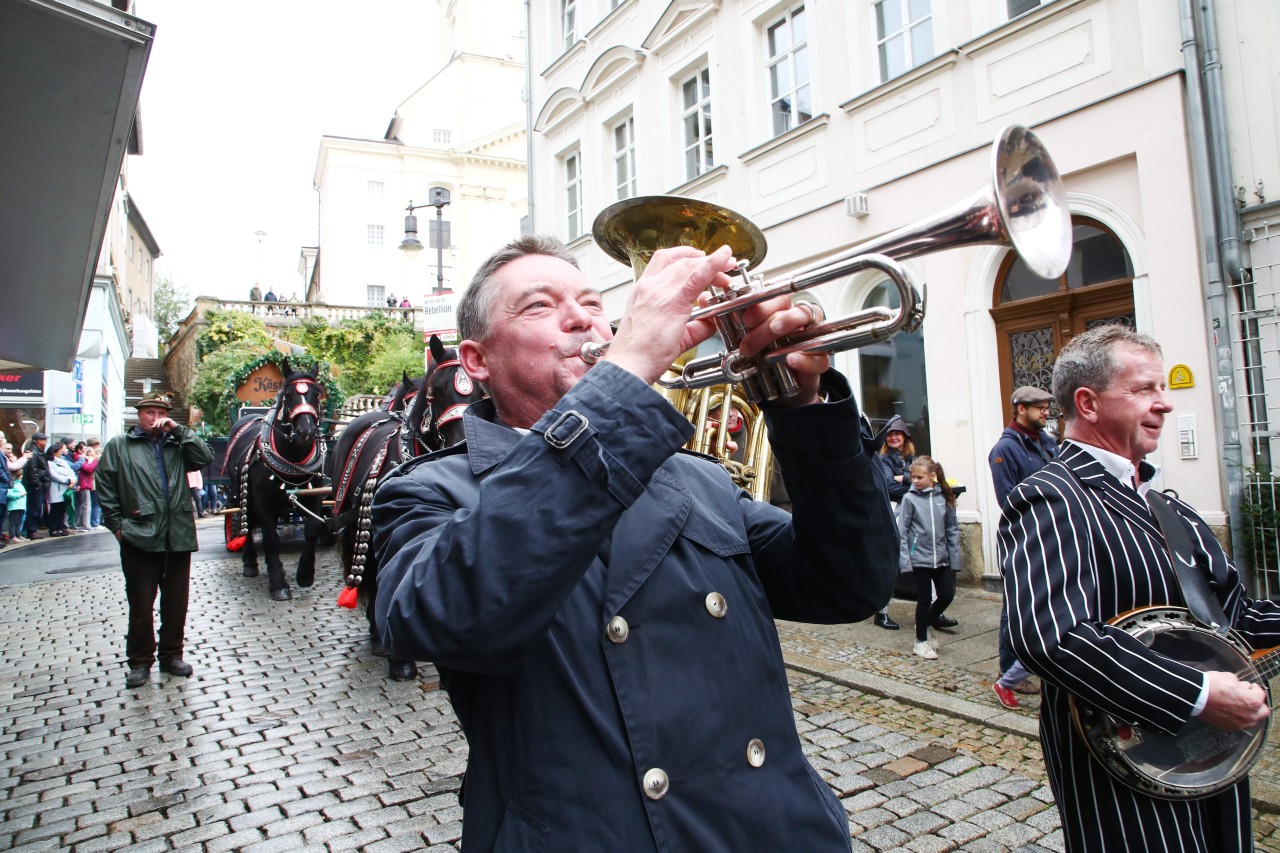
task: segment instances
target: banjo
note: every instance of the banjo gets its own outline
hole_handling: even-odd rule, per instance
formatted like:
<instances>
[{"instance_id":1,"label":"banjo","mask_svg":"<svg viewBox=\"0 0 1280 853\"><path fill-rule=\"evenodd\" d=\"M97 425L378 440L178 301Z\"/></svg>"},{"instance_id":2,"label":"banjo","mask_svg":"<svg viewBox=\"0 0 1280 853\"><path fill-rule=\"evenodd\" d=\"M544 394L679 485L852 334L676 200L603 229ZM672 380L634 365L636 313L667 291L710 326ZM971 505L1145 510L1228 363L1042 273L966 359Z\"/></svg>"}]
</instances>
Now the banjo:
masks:
<instances>
[{"instance_id":1,"label":"banjo","mask_svg":"<svg viewBox=\"0 0 1280 853\"><path fill-rule=\"evenodd\" d=\"M1193 717L1175 736L1134 726L1071 696L1069 700L1073 724L1095 758L1119 781L1150 796L1170 800L1205 798L1237 783L1249 773L1266 742L1269 716L1249 728L1228 732ZM1234 672L1241 680L1259 684L1266 691L1268 705L1272 701L1267 679L1280 672L1280 647L1254 653L1234 631L1222 635L1200 625L1186 608L1170 606L1140 608L1113 618L1109 624L1121 628L1158 653L1204 671Z\"/></svg>"}]
</instances>

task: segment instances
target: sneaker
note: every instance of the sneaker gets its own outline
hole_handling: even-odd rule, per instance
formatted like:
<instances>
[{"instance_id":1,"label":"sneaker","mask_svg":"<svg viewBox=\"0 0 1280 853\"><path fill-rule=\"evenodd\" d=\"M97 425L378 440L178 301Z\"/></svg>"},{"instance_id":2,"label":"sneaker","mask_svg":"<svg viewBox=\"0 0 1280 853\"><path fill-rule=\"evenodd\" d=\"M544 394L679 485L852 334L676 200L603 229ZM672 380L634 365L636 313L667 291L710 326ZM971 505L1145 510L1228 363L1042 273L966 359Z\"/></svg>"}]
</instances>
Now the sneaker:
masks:
<instances>
[{"instance_id":1,"label":"sneaker","mask_svg":"<svg viewBox=\"0 0 1280 853\"><path fill-rule=\"evenodd\" d=\"M900 625L890 618L887 613L878 613L873 617L873 621L876 626L889 630L900 630Z\"/></svg>"},{"instance_id":2,"label":"sneaker","mask_svg":"<svg viewBox=\"0 0 1280 853\"><path fill-rule=\"evenodd\" d=\"M1041 690L1041 686L1039 682L1030 676L1025 679L1013 685L1011 689L1015 692L1030 695L1040 694Z\"/></svg>"},{"instance_id":3,"label":"sneaker","mask_svg":"<svg viewBox=\"0 0 1280 853\"><path fill-rule=\"evenodd\" d=\"M933 647L925 640L920 642L916 642L913 648L913 653L923 658L933 660L939 658Z\"/></svg>"},{"instance_id":4,"label":"sneaker","mask_svg":"<svg viewBox=\"0 0 1280 853\"><path fill-rule=\"evenodd\" d=\"M993 690L1001 705L1008 709L1016 710L1021 707L1014 693L1010 688L1002 686L998 682L993 685Z\"/></svg>"}]
</instances>

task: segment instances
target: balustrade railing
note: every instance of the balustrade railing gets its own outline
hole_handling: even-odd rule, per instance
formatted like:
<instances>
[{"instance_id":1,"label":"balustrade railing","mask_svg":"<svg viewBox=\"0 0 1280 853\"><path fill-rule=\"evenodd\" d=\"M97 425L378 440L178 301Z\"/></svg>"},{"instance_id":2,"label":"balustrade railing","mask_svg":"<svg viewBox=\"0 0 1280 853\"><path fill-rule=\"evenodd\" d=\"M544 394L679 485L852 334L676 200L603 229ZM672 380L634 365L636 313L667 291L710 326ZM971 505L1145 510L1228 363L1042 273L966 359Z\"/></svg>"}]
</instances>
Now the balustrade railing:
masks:
<instances>
[{"instance_id":1,"label":"balustrade railing","mask_svg":"<svg viewBox=\"0 0 1280 853\"><path fill-rule=\"evenodd\" d=\"M224 310L253 314L260 317L269 325L295 325L308 318L319 318L331 323L377 315L400 319L412 323L416 329L421 326L421 310L417 308L334 305L315 303L304 303L220 300L217 305Z\"/></svg>"}]
</instances>

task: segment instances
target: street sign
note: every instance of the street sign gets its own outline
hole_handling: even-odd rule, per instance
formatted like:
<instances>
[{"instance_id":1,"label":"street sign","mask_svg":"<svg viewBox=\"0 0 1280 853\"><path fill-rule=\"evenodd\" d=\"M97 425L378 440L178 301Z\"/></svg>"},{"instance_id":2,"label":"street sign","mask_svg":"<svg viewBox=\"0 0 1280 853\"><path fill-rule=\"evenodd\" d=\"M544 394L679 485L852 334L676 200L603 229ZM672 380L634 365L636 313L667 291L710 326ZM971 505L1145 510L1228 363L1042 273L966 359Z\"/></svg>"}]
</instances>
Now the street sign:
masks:
<instances>
[{"instance_id":1,"label":"street sign","mask_svg":"<svg viewBox=\"0 0 1280 853\"><path fill-rule=\"evenodd\" d=\"M55 407L54 412L55 415L76 415L81 413L81 406L74 406L72 407Z\"/></svg>"}]
</instances>

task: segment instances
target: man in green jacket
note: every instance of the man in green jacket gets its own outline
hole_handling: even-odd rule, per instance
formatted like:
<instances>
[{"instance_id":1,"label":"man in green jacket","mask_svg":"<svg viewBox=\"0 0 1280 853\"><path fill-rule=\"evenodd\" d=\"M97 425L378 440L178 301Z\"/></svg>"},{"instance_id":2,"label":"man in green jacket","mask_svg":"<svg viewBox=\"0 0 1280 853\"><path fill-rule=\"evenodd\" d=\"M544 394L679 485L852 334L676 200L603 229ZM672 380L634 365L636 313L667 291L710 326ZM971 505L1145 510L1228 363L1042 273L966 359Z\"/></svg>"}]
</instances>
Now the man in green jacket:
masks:
<instances>
[{"instance_id":1,"label":"man in green jacket","mask_svg":"<svg viewBox=\"0 0 1280 853\"><path fill-rule=\"evenodd\" d=\"M156 394L137 403L139 424L107 442L95 475L104 526L114 534L120 544L129 614L126 648L128 667L126 686L133 689L149 683L152 663L158 658L161 671L177 676L189 676L193 668L182 659L184 630L187 610L191 552L198 550L191 493L186 480L188 470L198 470L213 460L212 449L192 430L176 423L168 416L173 404L167 395ZM153 623L153 608L159 591L161 620L158 648Z\"/></svg>"}]
</instances>

